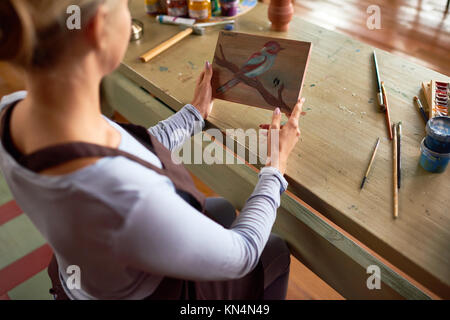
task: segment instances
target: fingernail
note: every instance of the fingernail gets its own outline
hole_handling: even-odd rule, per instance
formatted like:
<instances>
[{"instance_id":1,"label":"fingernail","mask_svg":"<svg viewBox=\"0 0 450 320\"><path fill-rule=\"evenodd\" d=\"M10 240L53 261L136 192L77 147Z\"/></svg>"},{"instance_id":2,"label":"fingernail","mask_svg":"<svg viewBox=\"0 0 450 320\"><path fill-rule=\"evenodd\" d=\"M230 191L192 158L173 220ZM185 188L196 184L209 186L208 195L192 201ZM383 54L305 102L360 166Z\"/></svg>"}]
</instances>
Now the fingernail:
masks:
<instances>
[{"instance_id":1,"label":"fingernail","mask_svg":"<svg viewBox=\"0 0 450 320\"><path fill-rule=\"evenodd\" d=\"M276 114L274 115L279 115L281 113L280 108L276 108L274 112Z\"/></svg>"},{"instance_id":2,"label":"fingernail","mask_svg":"<svg viewBox=\"0 0 450 320\"><path fill-rule=\"evenodd\" d=\"M210 62L208 61L206 61L206 68L208 68L209 70L210 66Z\"/></svg>"},{"instance_id":3,"label":"fingernail","mask_svg":"<svg viewBox=\"0 0 450 320\"><path fill-rule=\"evenodd\" d=\"M301 100L302 102L306 102L304 101L306 100L303 96Z\"/></svg>"}]
</instances>

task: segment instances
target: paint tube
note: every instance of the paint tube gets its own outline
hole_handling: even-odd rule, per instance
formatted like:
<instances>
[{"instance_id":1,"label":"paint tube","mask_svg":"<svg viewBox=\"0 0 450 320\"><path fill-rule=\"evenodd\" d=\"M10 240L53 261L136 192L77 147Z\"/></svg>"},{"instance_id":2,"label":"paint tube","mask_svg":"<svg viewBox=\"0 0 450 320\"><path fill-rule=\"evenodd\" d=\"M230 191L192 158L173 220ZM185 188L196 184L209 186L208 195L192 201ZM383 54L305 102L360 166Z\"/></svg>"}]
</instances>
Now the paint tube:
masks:
<instances>
[{"instance_id":1,"label":"paint tube","mask_svg":"<svg viewBox=\"0 0 450 320\"><path fill-rule=\"evenodd\" d=\"M157 21L164 24L168 24L185 25L192 26L194 23L195 25L196 20L194 19L183 18L170 16L166 15L159 15L157 16L156 17L156 21Z\"/></svg>"}]
</instances>

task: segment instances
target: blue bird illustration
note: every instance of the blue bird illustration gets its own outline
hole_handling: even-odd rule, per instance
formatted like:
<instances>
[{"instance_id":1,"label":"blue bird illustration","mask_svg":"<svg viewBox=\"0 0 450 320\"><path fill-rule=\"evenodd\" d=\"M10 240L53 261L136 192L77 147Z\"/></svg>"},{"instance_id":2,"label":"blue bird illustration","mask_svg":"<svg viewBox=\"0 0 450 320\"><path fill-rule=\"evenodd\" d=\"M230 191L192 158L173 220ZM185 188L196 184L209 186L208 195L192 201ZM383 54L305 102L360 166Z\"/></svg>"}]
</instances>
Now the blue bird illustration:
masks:
<instances>
[{"instance_id":1,"label":"blue bird illustration","mask_svg":"<svg viewBox=\"0 0 450 320\"><path fill-rule=\"evenodd\" d=\"M239 78L242 74L250 78L254 78L261 75L270 70L274 63L278 53L285 49L280 46L278 42L274 41L268 41L260 51L253 54L250 57L242 67L234 76L234 78L230 80L216 90L217 93L223 93L232 88L241 82Z\"/></svg>"}]
</instances>

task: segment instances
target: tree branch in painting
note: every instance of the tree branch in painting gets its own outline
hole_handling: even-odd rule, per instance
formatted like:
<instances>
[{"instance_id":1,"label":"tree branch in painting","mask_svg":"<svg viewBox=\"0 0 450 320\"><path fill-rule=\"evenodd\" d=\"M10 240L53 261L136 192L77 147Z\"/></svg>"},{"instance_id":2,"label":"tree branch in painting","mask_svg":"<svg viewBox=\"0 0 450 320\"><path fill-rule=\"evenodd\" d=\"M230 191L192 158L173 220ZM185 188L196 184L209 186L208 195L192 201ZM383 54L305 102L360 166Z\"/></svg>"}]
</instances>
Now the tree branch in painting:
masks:
<instances>
[{"instance_id":1,"label":"tree branch in painting","mask_svg":"<svg viewBox=\"0 0 450 320\"><path fill-rule=\"evenodd\" d=\"M221 57L215 56L215 62L218 65L227 69L237 76L238 79L247 85L256 89L261 95L268 104L275 107L279 107L283 113L283 111L289 114L292 112L291 108L284 102L282 97L282 93L284 89L284 84L281 84L278 90L278 97L273 96L264 86L257 78L251 78L239 73L239 67L233 63L227 60L223 51L222 45L219 46Z\"/></svg>"}]
</instances>

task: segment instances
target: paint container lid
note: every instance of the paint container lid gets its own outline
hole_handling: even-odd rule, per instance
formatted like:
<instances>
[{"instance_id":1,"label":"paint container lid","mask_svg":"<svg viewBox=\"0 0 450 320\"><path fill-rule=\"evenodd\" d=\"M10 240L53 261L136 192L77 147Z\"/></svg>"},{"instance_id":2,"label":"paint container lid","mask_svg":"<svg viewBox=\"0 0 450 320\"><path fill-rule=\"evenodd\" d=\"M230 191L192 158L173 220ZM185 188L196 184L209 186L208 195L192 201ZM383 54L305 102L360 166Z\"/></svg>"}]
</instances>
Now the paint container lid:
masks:
<instances>
[{"instance_id":1,"label":"paint container lid","mask_svg":"<svg viewBox=\"0 0 450 320\"><path fill-rule=\"evenodd\" d=\"M227 24L226 26L225 24L224 30L230 31L234 29L234 28L233 24Z\"/></svg>"},{"instance_id":2,"label":"paint container lid","mask_svg":"<svg viewBox=\"0 0 450 320\"><path fill-rule=\"evenodd\" d=\"M445 143L450 143L450 117L446 116L440 116L431 119L427 122L426 129L426 133L434 139Z\"/></svg>"},{"instance_id":3,"label":"paint container lid","mask_svg":"<svg viewBox=\"0 0 450 320\"><path fill-rule=\"evenodd\" d=\"M132 19L131 33L130 40L131 41L136 41L142 38L144 31L144 25L141 21L136 19Z\"/></svg>"}]
</instances>

